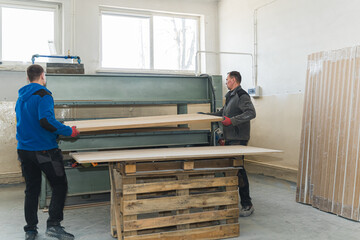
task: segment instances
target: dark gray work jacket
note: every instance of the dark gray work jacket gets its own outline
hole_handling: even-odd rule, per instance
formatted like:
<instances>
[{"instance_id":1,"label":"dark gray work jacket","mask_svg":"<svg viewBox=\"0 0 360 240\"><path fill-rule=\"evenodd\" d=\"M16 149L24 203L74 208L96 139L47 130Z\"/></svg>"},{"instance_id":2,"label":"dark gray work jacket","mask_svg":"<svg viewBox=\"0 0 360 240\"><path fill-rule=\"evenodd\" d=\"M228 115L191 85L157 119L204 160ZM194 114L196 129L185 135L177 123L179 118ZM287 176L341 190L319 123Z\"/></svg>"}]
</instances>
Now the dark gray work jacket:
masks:
<instances>
[{"instance_id":1,"label":"dark gray work jacket","mask_svg":"<svg viewBox=\"0 0 360 240\"><path fill-rule=\"evenodd\" d=\"M250 120L256 118L256 113L250 97L246 91L244 91L240 86L229 92L225 95L226 99L226 102L222 109L213 114L213 115L230 117L232 124L228 126L223 126L224 139L229 141L232 140L250 140Z\"/></svg>"}]
</instances>

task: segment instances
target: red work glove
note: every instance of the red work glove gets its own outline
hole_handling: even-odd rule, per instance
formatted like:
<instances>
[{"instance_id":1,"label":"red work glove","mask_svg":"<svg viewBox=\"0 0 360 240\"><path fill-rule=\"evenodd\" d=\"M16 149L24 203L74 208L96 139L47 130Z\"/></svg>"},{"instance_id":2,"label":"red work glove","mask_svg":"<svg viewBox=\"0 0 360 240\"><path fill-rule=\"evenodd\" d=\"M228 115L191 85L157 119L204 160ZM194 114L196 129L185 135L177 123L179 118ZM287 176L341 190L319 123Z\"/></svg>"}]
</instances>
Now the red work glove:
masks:
<instances>
[{"instance_id":1,"label":"red work glove","mask_svg":"<svg viewBox=\"0 0 360 240\"><path fill-rule=\"evenodd\" d=\"M72 126L72 132L71 137L75 137L81 133L76 129L76 126Z\"/></svg>"},{"instance_id":2,"label":"red work glove","mask_svg":"<svg viewBox=\"0 0 360 240\"><path fill-rule=\"evenodd\" d=\"M224 115L224 119L221 123L225 126L228 126L232 124L231 119L225 116Z\"/></svg>"}]
</instances>

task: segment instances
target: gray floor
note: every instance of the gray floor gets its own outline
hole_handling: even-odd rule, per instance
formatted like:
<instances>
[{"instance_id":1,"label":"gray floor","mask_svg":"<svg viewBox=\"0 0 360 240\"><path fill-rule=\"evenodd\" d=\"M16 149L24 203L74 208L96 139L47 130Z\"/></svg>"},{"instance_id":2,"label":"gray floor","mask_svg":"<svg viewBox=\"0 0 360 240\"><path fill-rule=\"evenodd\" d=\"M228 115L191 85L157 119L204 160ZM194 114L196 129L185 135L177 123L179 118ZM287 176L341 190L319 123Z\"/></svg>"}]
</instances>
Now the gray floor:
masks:
<instances>
[{"instance_id":1,"label":"gray floor","mask_svg":"<svg viewBox=\"0 0 360 240\"><path fill-rule=\"evenodd\" d=\"M348 220L329 213L322 212L309 206L294 202L296 188L295 184L279 180L273 178L256 175L249 175L251 190L251 194L255 208L255 212L252 216L245 218L240 218L240 237L235 239L248 240L254 240L289 239L293 240L298 239L360 239L360 223ZM109 206L103 206L101 207L85 208L65 211L65 220L63 224L69 232L73 233L78 240L114 240L109 233ZM24 239L24 234L22 228L24 224L23 211L23 196L24 184L16 185L0 185L0 240L11 240ZM39 239L47 239L44 233L47 214L39 211Z\"/></svg>"}]
</instances>

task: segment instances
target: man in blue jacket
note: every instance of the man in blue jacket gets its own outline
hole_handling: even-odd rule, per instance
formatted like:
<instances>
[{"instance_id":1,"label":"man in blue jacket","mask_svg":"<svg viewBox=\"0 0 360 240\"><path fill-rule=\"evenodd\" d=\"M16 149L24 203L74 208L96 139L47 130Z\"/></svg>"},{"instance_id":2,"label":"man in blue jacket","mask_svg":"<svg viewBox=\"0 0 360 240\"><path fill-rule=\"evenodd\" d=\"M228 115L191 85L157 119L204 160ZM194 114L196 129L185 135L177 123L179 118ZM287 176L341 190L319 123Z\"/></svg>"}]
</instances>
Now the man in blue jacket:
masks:
<instances>
[{"instance_id":1,"label":"man in blue jacket","mask_svg":"<svg viewBox=\"0 0 360 240\"><path fill-rule=\"evenodd\" d=\"M16 137L18 141L17 151L26 185L25 196L25 205L24 207L26 224L24 228L26 240L31 240L37 238L37 230L38 218L37 213L39 196L41 188L41 172L44 172L52 188L52 193L51 202L49 208L49 217L47 221L47 226L46 235L60 239L73 240L74 236L64 230L60 223L63 219L63 211L67 190L67 180L64 168L63 157L56 140L59 135L75 137L79 134L75 126L71 127L64 125L55 119L54 110L54 102L51 93L46 87L46 81L44 69L39 65L32 65L27 68L27 76L30 83L19 90L19 96L15 107L17 124L17 132Z\"/></svg>"}]
</instances>

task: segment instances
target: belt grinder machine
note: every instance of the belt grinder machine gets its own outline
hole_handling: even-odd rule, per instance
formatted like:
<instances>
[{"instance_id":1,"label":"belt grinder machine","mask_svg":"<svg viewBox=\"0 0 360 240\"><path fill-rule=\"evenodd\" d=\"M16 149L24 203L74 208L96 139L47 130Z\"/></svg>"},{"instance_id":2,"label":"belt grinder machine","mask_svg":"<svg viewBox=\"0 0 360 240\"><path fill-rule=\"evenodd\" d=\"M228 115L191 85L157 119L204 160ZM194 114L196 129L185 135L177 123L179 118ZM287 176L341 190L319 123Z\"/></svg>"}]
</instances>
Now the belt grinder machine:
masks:
<instances>
[{"instance_id":1,"label":"belt grinder machine","mask_svg":"<svg viewBox=\"0 0 360 240\"><path fill-rule=\"evenodd\" d=\"M188 114L188 104L210 104L211 112L222 106L222 76L199 76L167 75L122 74L112 75L69 75L47 74L47 86L52 91L55 104L55 117L60 121L123 117L137 107L153 107L157 110L164 106L174 107L175 114ZM114 131L90 134L82 134L77 138L73 139L64 137L59 138L59 147L64 153L64 161L68 162L72 160L67 153L71 152L88 151L99 151L108 149L142 148L147 147L214 145L214 126L209 130L192 130L181 124L180 128L150 129L143 131ZM85 168L83 166L73 167L68 164L64 164L69 184L68 196L82 196L110 192L109 172L107 164L99 164L98 166ZM52 190L43 175L40 199L40 208L47 207ZM125 115L121 108L127 109Z\"/></svg>"}]
</instances>

